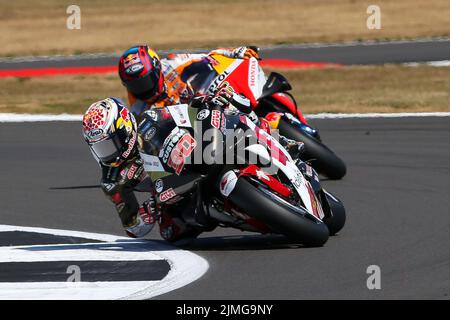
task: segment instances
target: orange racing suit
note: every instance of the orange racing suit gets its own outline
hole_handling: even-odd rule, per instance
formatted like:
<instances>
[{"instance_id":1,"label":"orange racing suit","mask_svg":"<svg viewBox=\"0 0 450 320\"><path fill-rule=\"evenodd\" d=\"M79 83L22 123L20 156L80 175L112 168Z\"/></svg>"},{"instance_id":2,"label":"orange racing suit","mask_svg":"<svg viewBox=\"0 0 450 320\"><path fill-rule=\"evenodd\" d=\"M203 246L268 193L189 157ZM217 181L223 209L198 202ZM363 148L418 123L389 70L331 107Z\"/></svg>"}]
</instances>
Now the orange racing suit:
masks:
<instances>
[{"instance_id":1,"label":"orange racing suit","mask_svg":"<svg viewBox=\"0 0 450 320\"><path fill-rule=\"evenodd\" d=\"M238 58L247 59L251 57L259 58L257 51L249 47L240 47L236 48L222 48L214 50L206 54L193 54L187 53L173 54L169 54L167 58L161 59L162 69L164 77L166 89L164 93L159 96L154 104L150 105L144 101L137 99L132 93L128 91L128 100L131 111L137 115L139 115L144 111L152 107L162 107L182 103L187 103L192 98L194 91L187 81L190 77L194 75L202 68L206 67L205 61L212 61L211 55L222 55L229 58Z\"/></svg>"}]
</instances>

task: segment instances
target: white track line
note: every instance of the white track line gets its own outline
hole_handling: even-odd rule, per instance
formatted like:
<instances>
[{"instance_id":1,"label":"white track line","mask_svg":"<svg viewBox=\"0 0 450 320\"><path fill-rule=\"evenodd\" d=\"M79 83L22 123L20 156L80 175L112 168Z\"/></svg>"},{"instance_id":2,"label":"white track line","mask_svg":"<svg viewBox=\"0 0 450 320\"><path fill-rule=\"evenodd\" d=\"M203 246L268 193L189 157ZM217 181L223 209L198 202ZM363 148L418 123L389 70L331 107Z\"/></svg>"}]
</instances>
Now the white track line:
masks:
<instances>
[{"instance_id":1,"label":"white track line","mask_svg":"<svg viewBox=\"0 0 450 320\"><path fill-rule=\"evenodd\" d=\"M81 115L77 115L61 114L57 115L47 114L27 114L5 113L0 113L0 122L31 122L54 121L81 121L83 116Z\"/></svg>"},{"instance_id":2,"label":"white track line","mask_svg":"<svg viewBox=\"0 0 450 320\"><path fill-rule=\"evenodd\" d=\"M405 63L402 65L413 67L415 67L423 65L427 65L437 67L449 67L450 65L450 60L440 60L436 61L432 61L420 62L415 62Z\"/></svg>"},{"instance_id":3,"label":"white track line","mask_svg":"<svg viewBox=\"0 0 450 320\"><path fill-rule=\"evenodd\" d=\"M450 117L450 112L420 112L418 113L330 113L308 114L304 116L309 119L336 119L359 118L393 118L416 117ZM43 115L25 114L0 113L0 123L11 123L34 122L66 121L82 121L82 115L73 115L63 114L59 115L41 114Z\"/></svg>"},{"instance_id":4,"label":"white track line","mask_svg":"<svg viewBox=\"0 0 450 320\"><path fill-rule=\"evenodd\" d=\"M450 112L422 112L420 113L347 113L349 114L343 113L321 113L317 114L305 115L306 119L336 119L359 118L394 118L417 117L450 117Z\"/></svg>"},{"instance_id":5,"label":"white track line","mask_svg":"<svg viewBox=\"0 0 450 320\"><path fill-rule=\"evenodd\" d=\"M154 241L133 239L111 235L52 229L3 225L0 225L0 232L14 231L35 232L63 236L78 237L95 240L106 241L101 243L91 243L77 244L75 249L73 244L0 247L0 262L35 261L63 261L70 258L70 261L97 260L165 260L169 263L171 268L168 274L160 281L81 282L77 283L59 282L23 283L0 283L0 299L133 299L148 299L169 292L186 285L200 278L209 268L208 262L196 254ZM55 250L55 247L61 247L61 250ZM115 246L119 250L114 250Z\"/></svg>"}]
</instances>

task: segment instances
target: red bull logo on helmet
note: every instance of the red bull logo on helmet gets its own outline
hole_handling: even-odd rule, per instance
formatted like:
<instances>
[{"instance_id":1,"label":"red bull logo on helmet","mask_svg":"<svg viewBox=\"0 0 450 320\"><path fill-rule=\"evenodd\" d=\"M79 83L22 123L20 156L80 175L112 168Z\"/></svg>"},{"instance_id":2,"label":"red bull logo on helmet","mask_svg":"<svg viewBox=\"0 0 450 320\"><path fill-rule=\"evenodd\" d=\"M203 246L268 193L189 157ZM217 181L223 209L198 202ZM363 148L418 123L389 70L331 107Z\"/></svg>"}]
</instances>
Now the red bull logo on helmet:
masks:
<instances>
[{"instance_id":1,"label":"red bull logo on helmet","mask_svg":"<svg viewBox=\"0 0 450 320\"><path fill-rule=\"evenodd\" d=\"M136 54L128 54L124 59L124 68L127 68L132 65L139 63L141 63L138 53L134 53Z\"/></svg>"}]
</instances>

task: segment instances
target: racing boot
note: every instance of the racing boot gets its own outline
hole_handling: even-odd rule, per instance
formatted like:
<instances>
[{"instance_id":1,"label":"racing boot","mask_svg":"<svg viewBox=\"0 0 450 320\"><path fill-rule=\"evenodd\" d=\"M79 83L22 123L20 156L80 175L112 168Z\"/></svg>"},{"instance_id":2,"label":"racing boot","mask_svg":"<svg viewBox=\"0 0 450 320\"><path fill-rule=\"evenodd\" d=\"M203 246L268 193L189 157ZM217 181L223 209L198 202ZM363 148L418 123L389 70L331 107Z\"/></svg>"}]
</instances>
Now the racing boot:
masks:
<instances>
[{"instance_id":1,"label":"racing boot","mask_svg":"<svg viewBox=\"0 0 450 320\"><path fill-rule=\"evenodd\" d=\"M196 238L202 231L187 225L181 218L177 217L173 217L168 211L162 213L159 220L160 234L163 239L169 242L177 242L181 240L192 240Z\"/></svg>"},{"instance_id":2,"label":"racing boot","mask_svg":"<svg viewBox=\"0 0 450 320\"><path fill-rule=\"evenodd\" d=\"M144 202L139 208L135 218L131 225L127 226L125 230L128 236L134 238L141 238L148 234L153 228L158 217L155 213L156 212L155 207L155 203L154 198L150 198L150 199Z\"/></svg>"}]
</instances>

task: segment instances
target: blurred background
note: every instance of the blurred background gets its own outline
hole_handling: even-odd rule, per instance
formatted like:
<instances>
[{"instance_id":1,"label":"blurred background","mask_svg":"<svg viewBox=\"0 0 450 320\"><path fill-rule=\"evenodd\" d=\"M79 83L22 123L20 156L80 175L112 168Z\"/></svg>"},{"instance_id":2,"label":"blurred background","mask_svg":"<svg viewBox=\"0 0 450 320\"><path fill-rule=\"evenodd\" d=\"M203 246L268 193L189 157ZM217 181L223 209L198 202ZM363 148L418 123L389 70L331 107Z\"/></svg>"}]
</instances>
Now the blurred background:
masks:
<instances>
[{"instance_id":1,"label":"blurred background","mask_svg":"<svg viewBox=\"0 0 450 320\"><path fill-rule=\"evenodd\" d=\"M114 70L110 68L98 73L82 72L40 76L35 72L15 72L21 70L71 66L116 66L117 55L132 45L146 43L158 51L173 50L180 52L202 51L225 46L257 45L262 47L262 59L281 58L299 62L323 62L319 65L299 65L281 68L294 87L294 93L305 113L332 112L391 112L450 111L450 68L443 67L450 58L450 2L446 0L421 1L417 0L378 1L342 0L284 0L226 0L220 1L190 0L78 1L80 29L67 28L72 12L66 12L71 2L56 0L17 0L0 4L0 106L0 112L31 113L82 113L91 102L111 95L124 97L125 92ZM368 9L372 4L380 8L380 28L368 28L373 13ZM386 41L402 41L396 46L381 45ZM265 69L269 71L276 67L268 63ZM314 42L316 47L307 48ZM83 61L78 63L64 61Z\"/></svg>"}]
</instances>

